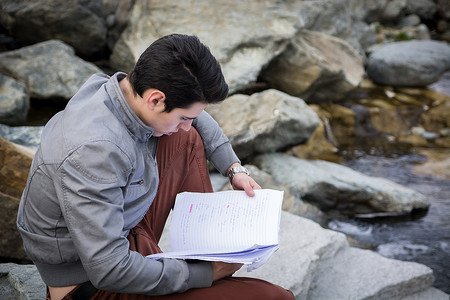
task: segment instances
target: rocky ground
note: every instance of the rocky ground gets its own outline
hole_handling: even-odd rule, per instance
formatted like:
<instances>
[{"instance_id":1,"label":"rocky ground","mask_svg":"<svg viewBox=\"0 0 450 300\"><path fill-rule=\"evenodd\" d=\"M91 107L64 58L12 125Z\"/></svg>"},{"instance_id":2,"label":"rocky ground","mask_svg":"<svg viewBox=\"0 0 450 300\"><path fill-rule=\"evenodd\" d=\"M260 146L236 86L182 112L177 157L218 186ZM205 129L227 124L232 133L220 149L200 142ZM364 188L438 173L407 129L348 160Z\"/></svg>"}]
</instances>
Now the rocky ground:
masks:
<instances>
[{"instance_id":1,"label":"rocky ground","mask_svg":"<svg viewBox=\"0 0 450 300\"><path fill-rule=\"evenodd\" d=\"M299 299L449 299L448 295L434 288L432 270L423 265L384 258L374 252L350 247L345 235L320 227L326 225L330 213L350 216L370 214L402 215L427 208L430 204L420 192L396 184L385 179L366 176L338 164L335 156L348 137L381 138L394 147L400 144L418 148L430 159L415 171L448 178L448 150L450 146L450 96L429 89L450 67L450 6L446 0L414 0L264 1L196 1L194 5L180 1L102 0L75 3L59 0L22 2L5 0L0 3L0 156L0 257L17 261L27 260L15 226L17 208L34 151L39 144L42 127L49 118L36 115L49 107L51 113L61 109L90 75L97 72L128 71L142 51L156 38L174 32L194 33L209 46L222 65L225 77L230 86L230 97L220 105L208 107L208 112L214 116L229 137L237 153L263 187L285 190L279 250L264 267L252 273L238 272L239 276L254 276L272 281L292 290ZM43 299L46 290L33 265L0 264L0 299ZM230 189L229 184L212 171L215 190Z\"/></svg>"}]
</instances>

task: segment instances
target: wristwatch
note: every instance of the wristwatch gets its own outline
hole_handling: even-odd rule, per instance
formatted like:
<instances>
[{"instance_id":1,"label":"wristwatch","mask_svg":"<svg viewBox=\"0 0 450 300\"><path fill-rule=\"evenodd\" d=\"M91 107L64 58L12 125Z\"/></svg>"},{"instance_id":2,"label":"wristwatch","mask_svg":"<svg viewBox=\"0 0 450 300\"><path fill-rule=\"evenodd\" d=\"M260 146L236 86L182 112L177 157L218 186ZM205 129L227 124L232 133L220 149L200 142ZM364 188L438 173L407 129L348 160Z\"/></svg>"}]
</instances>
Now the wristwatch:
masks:
<instances>
[{"instance_id":1,"label":"wristwatch","mask_svg":"<svg viewBox=\"0 0 450 300\"><path fill-rule=\"evenodd\" d=\"M244 167L239 165L240 166L236 166L230 169L227 175L228 175L231 184L233 178L235 174L240 173L247 173L245 174L250 175L250 173L248 169Z\"/></svg>"}]
</instances>

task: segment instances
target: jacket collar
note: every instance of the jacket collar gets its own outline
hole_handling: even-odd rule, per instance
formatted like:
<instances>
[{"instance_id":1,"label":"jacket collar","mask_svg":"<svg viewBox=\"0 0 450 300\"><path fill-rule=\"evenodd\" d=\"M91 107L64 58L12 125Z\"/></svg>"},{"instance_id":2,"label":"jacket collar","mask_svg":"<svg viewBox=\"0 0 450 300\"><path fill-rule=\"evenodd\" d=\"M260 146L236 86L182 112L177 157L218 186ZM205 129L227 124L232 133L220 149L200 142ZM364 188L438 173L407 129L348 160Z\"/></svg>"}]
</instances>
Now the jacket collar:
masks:
<instances>
[{"instance_id":1,"label":"jacket collar","mask_svg":"<svg viewBox=\"0 0 450 300\"><path fill-rule=\"evenodd\" d=\"M142 142L146 141L154 134L154 129L144 124L140 118L135 114L126 100L120 87L119 81L127 76L127 74L120 72L116 72L110 79L106 84L106 89L115 108L116 108L114 113L122 120L132 135L138 140Z\"/></svg>"}]
</instances>

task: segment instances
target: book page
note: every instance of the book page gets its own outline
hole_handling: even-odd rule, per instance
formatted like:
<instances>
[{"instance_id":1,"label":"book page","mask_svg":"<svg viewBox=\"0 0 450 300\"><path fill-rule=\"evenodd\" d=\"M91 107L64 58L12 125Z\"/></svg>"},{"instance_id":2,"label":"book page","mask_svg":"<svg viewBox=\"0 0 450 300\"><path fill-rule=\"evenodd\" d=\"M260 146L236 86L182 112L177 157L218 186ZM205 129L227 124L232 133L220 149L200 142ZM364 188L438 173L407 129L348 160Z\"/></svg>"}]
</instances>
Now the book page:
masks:
<instances>
[{"instance_id":1,"label":"book page","mask_svg":"<svg viewBox=\"0 0 450 300\"><path fill-rule=\"evenodd\" d=\"M283 196L283 191L265 189L255 191L256 196L252 197L247 196L244 191L228 191L212 193L182 193L177 196L169 230L171 251L178 251L195 250L202 253L210 251L221 252L246 249L255 245L271 245L278 244L279 221Z\"/></svg>"}]
</instances>

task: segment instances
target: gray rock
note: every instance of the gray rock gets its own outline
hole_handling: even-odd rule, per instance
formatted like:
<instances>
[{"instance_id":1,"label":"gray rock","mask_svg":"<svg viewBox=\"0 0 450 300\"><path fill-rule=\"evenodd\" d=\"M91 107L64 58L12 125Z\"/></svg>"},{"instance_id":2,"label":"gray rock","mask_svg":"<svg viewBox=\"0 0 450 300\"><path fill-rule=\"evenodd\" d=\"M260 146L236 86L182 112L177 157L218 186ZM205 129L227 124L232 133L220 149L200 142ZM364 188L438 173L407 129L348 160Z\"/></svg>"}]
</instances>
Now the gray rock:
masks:
<instances>
[{"instance_id":1,"label":"gray rock","mask_svg":"<svg viewBox=\"0 0 450 300\"><path fill-rule=\"evenodd\" d=\"M26 122L30 104L29 96L26 87L21 82L17 81L10 77L0 74L0 123L11 125L21 125Z\"/></svg>"},{"instance_id":2,"label":"gray rock","mask_svg":"<svg viewBox=\"0 0 450 300\"><path fill-rule=\"evenodd\" d=\"M370 47L378 42L378 39L376 31L376 25L374 24L368 25L367 23L360 21L356 21L353 25L353 34L358 40L360 45L364 51L362 54L365 61L367 59L365 54ZM353 44L350 45L354 46ZM366 63L366 61L363 62Z\"/></svg>"},{"instance_id":3,"label":"gray rock","mask_svg":"<svg viewBox=\"0 0 450 300\"><path fill-rule=\"evenodd\" d=\"M420 18L429 20L433 18L437 10L437 4L431 0L408 0L407 2L406 9L406 13L418 15Z\"/></svg>"},{"instance_id":4,"label":"gray rock","mask_svg":"<svg viewBox=\"0 0 450 300\"><path fill-rule=\"evenodd\" d=\"M359 85L363 78L364 72L363 60L360 54L345 41L319 32L308 31L304 30L299 33L291 42L288 47L282 54L272 61L266 69L262 72L261 77L269 83L273 87L289 94L297 96L302 98L309 102L328 102L341 99L350 91Z\"/></svg>"},{"instance_id":5,"label":"gray rock","mask_svg":"<svg viewBox=\"0 0 450 300\"><path fill-rule=\"evenodd\" d=\"M324 210L335 209L342 213L351 215L358 214L385 213L393 213L398 214L409 213L414 209L423 209L429 206L428 200L420 193L383 178L370 177L338 164L317 160L311 161L293 157L285 154L274 153L260 156L255 163L259 167L273 176L275 180L285 183L290 186L290 190L292 194L317 205Z\"/></svg>"},{"instance_id":6,"label":"gray rock","mask_svg":"<svg viewBox=\"0 0 450 300\"><path fill-rule=\"evenodd\" d=\"M324 229L312 221L291 214L286 212L282 212L281 217L279 239L279 249L269 260L265 265L249 274L244 267L235 274L237 276L244 276L263 279L279 285L292 291L297 299L308 299L306 297L314 277L315 271L322 260L334 257L339 251L349 246L348 245L345 235L329 230Z\"/></svg>"},{"instance_id":7,"label":"gray rock","mask_svg":"<svg viewBox=\"0 0 450 300\"><path fill-rule=\"evenodd\" d=\"M276 90L267 90L260 93L256 93L250 96L239 94L231 96L221 103L208 106L207 110L215 119L220 125L224 132L229 138L233 147L240 158L244 159L248 158L256 153L263 153L272 152L292 145L296 145L306 141L311 135L320 123L319 118L315 112L305 104L305 102L299 98L293 97Z\"/></svg>"},{"instance_id":8,"label":"gray rock","mask_svg":"<svg viewBox=\"0 0 450 300\"><path fill-rule=\"evenodd\" d=\"M303 1L304 3L289 4L292 6L287 6L286 9L296 10L303 21L302 29L307 29L305 30L320 32L337 37L344 40L348 40L351 39L353 22L355 18L353 16L349 6L344 0L338 0L334 1Z\"/></svg>"},{"instance_id":9,"label":"gray rock","mask_svg":"<svg viewBox=\"0 0 450 300\"><path fill-rule=\"evenodd\" d=\"M406 6L407 2L407 0L388 0L382 11L380 18L381 21L395 21L401 14L404 10Z\"/></svg>"},{"instance_id":10,"label":"gray rock","mask_svg":"<svg viewBox=\"0 0 450 300\"><path fill-rule=\"evenodd\" d=\"M352 12L352 16L359 20L365 21L370 24L370 23L382 21L395 21L402 14L405 9L407 4L407 0L379 0L375 1L371 0L346 0L347 4Z\"/></svg>"},{"instance_id":11,"label":"gray rock","mask_svg":"<svg viewBox=\"0 0 450 300\"><path fill-rule=\"evenodd\" d=\"M403 27L407 27L418 26L421 22L421 20L419 16L415 14L411 14L401 19L401 21L400 25Z\"/></svg>"},{"instance_id":12,"label":"gray rock","mask_svg":"<svg viewBox=\"0 0 450 300\"><path fill-rule=\"evenodd\" d=\"M431 36L429 28L424 24L420 24L415 28L416 34L416 39L419 40L430 40L431 38Z\"/></svg>"},{"instance_id":13,"label":"gray rock","mask_svg":"<svg viewBox=\"0 0 450 300\"><path fill-rule=\"evenodd\" d=\"M4 270L4 265L0 264L0 299L5 300L15 300L20 298L19 294L10 284L7 276L4 276L8 273Z\"/></svg>"},{"instance_id":14,"label":"gray rock","mask_svg":"<svg viewBox=\"0 0 450 300\"><path fill-rule=\"evenodd\" d=\"M245 267L236 272L234 276L259 278L274 283L292 291L297 299L386 299L403 299L407 300L422 299L433 299L440 300L448 299L448 295L431 287L433 280L432 270L426 266L411 262L405 262L386 258L374 252L350 247L344 234L323 228L313 221L282 211L279 236L279 250L273 254L267 263L258 269L248 273ZM166 225L159 246L166 251L170 251L169 233ZM431 295L437 298L416 298L420 295Z\"/></svg>"},{"instance_id":15,"label":"gray rock","mask_svg":"<svg viewBox=\"0 0 450 300\"><path fill-rule=\"evenodd\" d=\"M102 70L97 67L93 64L85 61L74 55L74 49L61 41L51 40L8 52L0 53L0 66L2 67L26 84L31 97L43 99L57 97L68 99L72 97L89 77L95 73L102 73Z\"/></svg>"},{"instance_id":16,"label":"gray rock","mask_svg":"<svg viewBox=\"0 0 450 300\"><path fill-rule=\"evenodd\" d=\"M250 83L255 81L262 67L283 50L287 40L294 36L299 19L289 11L283 11L277 7L277 1L271 0L263 3L255 0L249 1L228 0L212 1L204 0L192 2L159 0L151 1L137 0L130 16L129 25L122 34L115 46L111 58L111 65L117 69L128 72L142 52L156 39L168 34L177 33L195 34L209 47L222 66L224 74L232 92L245 88Z\"/></svg>"},{"instance_id":17,"label":"gray rock","mask_svg":"<svg viewBox=\"0 0 450 300\"><path fill-rule=\"evenodd\" d=\"M361 46L362 38L361 33L364 29L357 27L368 26L363 21L360 15L355 11L355 7L360 3L349 5L349 0L322 1L292 1L287 8L292 11L297 11L303 22L301 28L312 31L321 32L344 40L354 48L362 55L364 55L364 51L362 45Z\"/></svg>"},{"instance_id":18,"label":"gray rock","mask_svg":"<svg viewBox=\"0 0 450 300\"><path fill-rule=\"evenodd\" d=\"M387 2L387 0L380 0L376 1L366 0L347 0L348 6L352 16L357 20L366 22L370 24L379 20L380 13L383 9Z\"/></svg>"},{"instance_id":19,"label":"gray rock","mask_svg":"<svg viewBox=\"0 0 450 300\"><path fill-rule=\"evenodd\" d=\"M315 275L309 291L307 299L397 299L427 289L432 286L434 279L432 270L427 266L412 262L404 262L383 257L369 250L365 250L349 247L338 253L332 258L322 261L319 266L315 271Z\"/></svg>"},{"instance_id":20,"label":"gray rock","mask_svg":"<svg viewBox=\"0 0 450 300\"><path fill-rule=\"evenodd\" d=\"M398 42L387 45L374 51L369 58L367 70L367 74L375 83L383 85L424 87L439 80L441 76L446 70L450 69L450 46L444 42L421 40Z\"/></svg>"},{"instance_id":21,"label":"gray rock","mask_svg":"<svg viewBox=\"0 0 450 300\"><path fill-rule=\"evenodd\" d=\"M0 264L0 278L2 279L0 282L0 299L6 299L41 300L46 298L46 286L42 280L35 266L33 265L19 265L11 263Z\"/></svg>"},{"instance_id":22,"label":"gray rock","mask_svg":"<svg viewBox=\"0 0 450 300\"><path fill-rule=\"evenodd\" d=\"M448 300L450 299L450 295L447 294L438 289L431 287L429 288L424 290L401 298L401 300Z\"/></svg>"},{"instance_id":23,"label":"gray rock","mask_svg":"<svg viewBox=\"0 0 450 300\"><path fill-rule=\"evenodd\" d=\"M102 50L106 43L106 28L103 13L102 0L81 1L71 0L66 1L56 0L29 0L25 1L5 0L0 1L0 23L17 39L27 44L31 44L52 39L56 39L61 40L74 47L79 54L87 56L95 54Z\"/></svg>"},{"instance_id":24,"label":"gray rock","mask_svg":"<svg viewBox=\"0 0 450 300\"><path fill-rule=\"evenodd\" d=\"M0 137L4 138L4 139L14 143L20 145L27 147L31 149L36 150L40 143L40 140L43 129L43 126L13 126L15 127L0 124Z\"/></svg>"}]
</instances>

